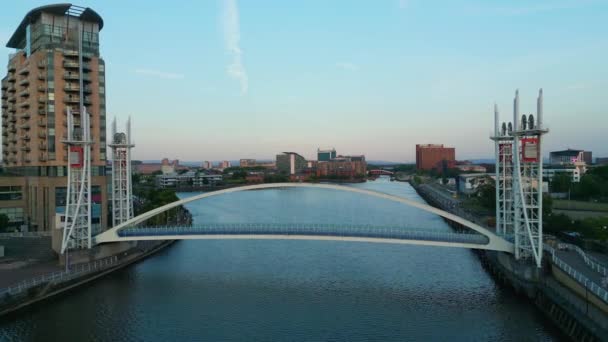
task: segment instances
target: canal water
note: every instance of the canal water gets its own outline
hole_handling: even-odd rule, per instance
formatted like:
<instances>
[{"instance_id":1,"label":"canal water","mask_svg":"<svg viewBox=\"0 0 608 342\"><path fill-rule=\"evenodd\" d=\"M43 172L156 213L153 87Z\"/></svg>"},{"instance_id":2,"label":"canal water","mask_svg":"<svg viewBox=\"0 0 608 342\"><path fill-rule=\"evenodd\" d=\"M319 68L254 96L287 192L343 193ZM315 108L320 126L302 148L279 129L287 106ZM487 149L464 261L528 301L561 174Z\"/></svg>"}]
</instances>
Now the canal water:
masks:
<instances>
[{"instance_id":1,"label":"canal water","mask_svg":"<svg viewBox=\"0 0 608 342\"><path fill-rule=\"evenodd\" d=\"M146 260L65 295L44 303L0 323L0 341L367 341L534 341L559 339L558 333L530 302L517 296L509 289L498 285L482 267L475 255L469 250L438 247L323 241L202 241L193 240L179 242ZM333 222L349 222L410 227L448 231L449 227L439 217L395 203L350 193L316 189L283 189L245 192L213 197L187 205L197 222ZM409 185L381 178L376 181L353 185L422 201ZM194 194L179 194L185 198Z\"/></svg>"}]
</instances>

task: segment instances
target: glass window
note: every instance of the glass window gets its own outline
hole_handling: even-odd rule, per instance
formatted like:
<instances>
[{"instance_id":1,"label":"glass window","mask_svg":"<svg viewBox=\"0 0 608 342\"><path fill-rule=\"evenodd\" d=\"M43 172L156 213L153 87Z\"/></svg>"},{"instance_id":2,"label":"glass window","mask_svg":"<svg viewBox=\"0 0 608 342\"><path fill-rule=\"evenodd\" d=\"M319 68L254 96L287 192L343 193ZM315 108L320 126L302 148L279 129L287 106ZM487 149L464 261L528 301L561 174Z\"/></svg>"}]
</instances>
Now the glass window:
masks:
<instances>
[{"instance_id":1,"label":"glass window","mask_svg":"<svg viewBox=\"0 0 608 342\"><path fill-rule=\"evenodd\" d=\"M101 86L99 88L99 92L100 94L104 94L105 92L105 87Z\"/></svg>"},{"instance_id":2,"label":"glass window","mask_svg":"<svg viewBox=\"0 0 608 342\"><path fill-rule=\"evenodd\" d=\"M20 186L1 186L0 189L0 201L13 200L20 200L23 198L22 195L22 187Z\"/></svg>"},{"instance_id":3,"label":"glass window","mask_svg":"<svg viewBox=\"0 0 608 342\"><path fill-rule=\"evenodd\" d=\"M48 112L53 112L53 114L55 110L54 106L55 108L54 104L49 104L48 107Z\"/></svg>"}]
</instances>

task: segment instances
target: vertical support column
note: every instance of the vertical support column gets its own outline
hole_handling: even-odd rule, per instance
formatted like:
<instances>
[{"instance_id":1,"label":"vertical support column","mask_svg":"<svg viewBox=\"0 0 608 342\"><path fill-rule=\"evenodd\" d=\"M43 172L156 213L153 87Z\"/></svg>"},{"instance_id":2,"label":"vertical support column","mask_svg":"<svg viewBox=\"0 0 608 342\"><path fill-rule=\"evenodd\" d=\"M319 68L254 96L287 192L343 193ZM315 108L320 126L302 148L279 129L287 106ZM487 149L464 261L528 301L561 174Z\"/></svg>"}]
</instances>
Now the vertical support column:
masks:
<instances>
[{"instance_id":1,"label":"vertical support column","mask_svg":"<svg viewBox=\"0 0 608 342\"><path fill-rule=\"evenodd\" d=\"M113 121L112 140L110 146L112 150L112 216L113 227L133 217L133 211L131 177L131 154L130 149L135 146L131 142L130 117L127 123L127 133L121 132L116 132L116 120Z\"/></svg>"}]
</instances>

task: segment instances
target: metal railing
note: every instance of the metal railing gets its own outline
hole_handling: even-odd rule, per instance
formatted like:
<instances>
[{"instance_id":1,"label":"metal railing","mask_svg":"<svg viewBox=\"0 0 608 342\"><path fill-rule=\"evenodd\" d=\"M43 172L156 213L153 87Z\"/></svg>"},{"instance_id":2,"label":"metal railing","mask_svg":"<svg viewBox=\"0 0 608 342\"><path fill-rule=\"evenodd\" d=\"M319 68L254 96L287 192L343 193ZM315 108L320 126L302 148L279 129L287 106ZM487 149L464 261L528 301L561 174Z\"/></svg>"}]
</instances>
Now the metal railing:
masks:
<instances>
[{"instance_id":1,"label":"metal railing","mask_svg":"<svg viewBox=\"0 0 608 342\"><path fill-rule=\"evenodd\" d=\"M587 265L593 270L599 273L605 277L608 276L608 269L599 262L594 258L590 256L578 246L573 246L575 251L582 257Z\"/></svg>"},{"instance_id":2,"label":"metal railing","mask_svg":"<svg viewBox=\"0 0 608 342\"><path fill-rule=\"evenodd\" d=\"M587 290L608 304L608 291L604 288L598 285L594 282L590 280L579 272L570 266L556 255L554 248L545 244L544 249L551 254L552 258L552 262L559 268L566 273L573 279L577 281L580 285L584 286Z\"/></svg>"},{"instance_id":3,"label":"metal railing","mask_svg":"<svg viewBox=\"0 0 608 342\"><path fill-rule=\"evenodd\" d=\"M107 258L98 260L94 262L85 264L78 264L73 266L67 271L59 271L26 280L4 289L0 289L0 298L5 295L15 295L34 287L42 284L53 283L59 283L71 280L92 272L98 271L112 267L118 264L118 256L113 256Z\"/></svg>"},{"instance_id":4,"label":"metal railing","mask_svg":"<svg viewBox=\"0 0 608 342\"><path fill-rule=\"evenodd\" d=\"M416 230L383 226L361 225L305 223L214 223L205 225L187 226L136 227L120 229L117 234L122 237L166 236L191 235L296 235L321 236L376 238L411 240L465 243L481 245L489 244L489 240L486 236L476 233L456 233L447 231L429 230Z\"/></svg>"},{"instance_id":5,"label":"metal railing","mask_svg":"<svg viewBox=\"0 0 608 342\"><path fill-rule=\"evenodd\" d=\"M48 237L52 235L50 231L41 231L39 232L18 232L4 233L0 233L0 238L24 237Z\"/></svg>"}]
</instances>

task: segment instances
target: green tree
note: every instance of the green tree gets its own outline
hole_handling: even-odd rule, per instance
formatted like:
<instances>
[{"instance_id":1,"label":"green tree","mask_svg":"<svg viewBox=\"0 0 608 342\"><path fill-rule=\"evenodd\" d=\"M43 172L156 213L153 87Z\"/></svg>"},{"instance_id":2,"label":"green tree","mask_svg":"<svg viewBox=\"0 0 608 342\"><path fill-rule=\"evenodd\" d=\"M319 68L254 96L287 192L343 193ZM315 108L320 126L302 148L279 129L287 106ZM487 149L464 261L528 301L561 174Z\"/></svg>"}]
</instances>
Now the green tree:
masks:
<instances>
[{"instance_id":1,"label":"green tree","mask_svg":"<svg viewBox=\"0 0 608 342\"><path fill-rule=\"evenodd\" d=\"M495 210L496 208L496 192L494 184L490 183L491 184L485 184L480 187L477 194L480 204L484 207L488 209Z\"/></svg>"},{"instance_id":2,"label":"green tree","mask_svg":"<svg viewBox=\"0 0 608 342\"><path fill-rule=\"evenodd\" d=\"M572 179L569 173L565 173L559 172L554 175L551 181L551 191L554 192L567 192L571 190L572 183Z\"/></svg>"},{"instance_id":3,"label":"green tree","mask_svg":"<svg viewBox=\"0 0 608 342\"><path fill-rule=\"evenodd\" d=\"M6 214L2 213L0 215L0 232L4 232L8 231L10 221L9 217Z\"/></svg>"}]
</instances>

